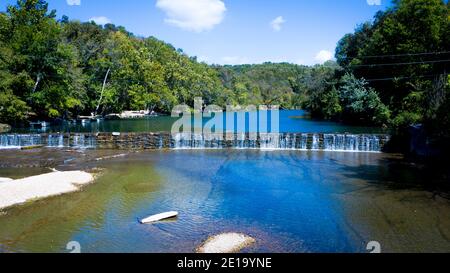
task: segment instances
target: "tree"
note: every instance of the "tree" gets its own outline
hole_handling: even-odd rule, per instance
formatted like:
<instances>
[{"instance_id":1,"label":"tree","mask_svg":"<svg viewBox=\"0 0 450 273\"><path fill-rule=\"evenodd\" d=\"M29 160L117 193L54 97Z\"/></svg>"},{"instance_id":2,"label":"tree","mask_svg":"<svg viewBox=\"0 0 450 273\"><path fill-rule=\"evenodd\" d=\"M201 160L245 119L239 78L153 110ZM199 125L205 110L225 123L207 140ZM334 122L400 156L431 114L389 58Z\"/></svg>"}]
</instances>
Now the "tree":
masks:
<instances>
[{"instance_id":1,"label":"tree","mask_svg":"<svg viewBox=\"0 0 450 273\"><path fill-rule=\"evenodd\" d=\"M310 111L313 117L317 118L334 119L339 119L342 109L341 105L340 105L338 93L336 87L338 83L338 79L342 69L334 63L329 62L322 65L317 65L308 73L302 76L300 83L302 88L306 90L307 99L304 101L303 105L305 109Z\"/></svg>"},{"instance_id":2,"label":"tree","mask_svg":"<svg viewBox=\"0 0 450 273\"><path fill-rule=\"evenodd\" d=\"M438 119L437 111L448 95L444 91L444 79L448 76L450 53L450 34L449 3L442 0L394 0L392 6L385 11L377 13L373 21L365 24L355 30L355 33L346 35L339 43L336 52L336 57L345 70L352 73L358 78L366 78L371 86L377 90L382 102L391 109L394 129L406 128L412 124L423 123L434 123L433 119Z\"/></svg>"},{"instance_id":3,"label":"tree","mask_svg":"<svg viewBox=\"0 0 450 273\"><path fill-rule=\"evenodd\" d=\"M345 74L341 80L341 86L339 90L339 99L343 108L342 119L348 121L355 123L381 125L388 123L390 116L390 111L381 101L378 95L374 89L368 86L368 83L363 79L357 79L353 74Z\"/></svg>"}]
</instances>

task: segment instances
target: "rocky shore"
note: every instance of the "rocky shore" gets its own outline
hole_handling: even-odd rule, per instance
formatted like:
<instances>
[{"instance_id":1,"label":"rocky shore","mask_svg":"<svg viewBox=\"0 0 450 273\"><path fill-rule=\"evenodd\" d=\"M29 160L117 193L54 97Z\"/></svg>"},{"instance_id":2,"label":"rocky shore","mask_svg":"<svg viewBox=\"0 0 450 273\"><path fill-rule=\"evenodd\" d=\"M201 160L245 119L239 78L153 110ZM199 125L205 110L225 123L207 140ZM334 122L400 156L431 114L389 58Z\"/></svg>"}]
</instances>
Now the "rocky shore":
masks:
<instances>
[{"instance_id":1,"label":"rocky shore","mask_svg":"<svg viewBox=\"0 0 450 273\"><path fill-rule=\"evenodd\" d=\"M31 201L59 195L72 192L79 190L81 186L91 183L94 179L93 175L89 173L81 171L75 171L61 172L55 171L51 173L15 180L3 180L4 182L0 183L0 210L13 206L22 204Z\"/></svg>"}]
</instances>

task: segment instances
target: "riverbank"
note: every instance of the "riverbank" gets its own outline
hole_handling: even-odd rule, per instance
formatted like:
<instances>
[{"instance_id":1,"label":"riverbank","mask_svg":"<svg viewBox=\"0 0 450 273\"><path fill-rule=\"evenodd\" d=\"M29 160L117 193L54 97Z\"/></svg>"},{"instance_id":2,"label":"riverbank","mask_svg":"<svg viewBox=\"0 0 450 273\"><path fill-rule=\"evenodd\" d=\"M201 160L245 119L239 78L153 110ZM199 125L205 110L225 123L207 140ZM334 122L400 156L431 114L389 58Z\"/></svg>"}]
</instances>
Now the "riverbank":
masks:
<instances>
[{"instance_id":1,"label":"riverbank","mask_svg":"<svg viewBox=\"0 0 450 273\"><path fill-rule=\"evenodd\" d=\"M79 190L81 186L88 184L94 181L94 176L89 173L81 171L75 171L61 172L55 171L51 173L34 176L22 179L7 181L0 183L0 210L35 200L46 198L72 192Z\"/></svg>"},{"instance_id":2,"label":"riverbank","mask_svg":"<svg viewBox=\"0 0 450 273\"><path fill-rule=\"evenodd\" d=\"M241 250L242 253L366 252L367 243L375 240L382 244L383 253L398 252L449 252L449 201L429 186L440 181L434 181L437 177L432 171L405 161L401 155L378 153L352 153L309 151L285 151L271 152L256 150L160 150L135 152L113 151L53 149L44 148L30 151L1 151L0 164L12 167L21 165L15 172L30 176L28 165L35 166L37 156L45 166L58 164L54 167L61 171L91 170L102 169L102 175L80 191L10 208L0 219L0 248L5 252L66 252L67 242L78 241L83 247L83 253L128 253L195 252L209 237L226 232L235 232L253 237L255 243ZM179 211L177 220L142 226L137 220L163 211ZM13 170L4 170L0 168L0 177L21 178L12 176Z\"/></svg>"}]
</instances>

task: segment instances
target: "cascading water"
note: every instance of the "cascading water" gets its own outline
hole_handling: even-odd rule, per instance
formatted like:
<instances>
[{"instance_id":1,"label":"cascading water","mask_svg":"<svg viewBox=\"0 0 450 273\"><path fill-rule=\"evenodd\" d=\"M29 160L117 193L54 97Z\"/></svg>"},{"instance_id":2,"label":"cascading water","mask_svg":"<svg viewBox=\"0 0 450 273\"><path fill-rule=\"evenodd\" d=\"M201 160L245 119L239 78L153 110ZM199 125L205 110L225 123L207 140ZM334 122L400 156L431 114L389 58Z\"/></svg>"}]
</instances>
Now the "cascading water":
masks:
<instances>
[{"instance_id":1,"label":"cascading water","mask_svg":"<svg viewBox=\"0 0 450 273\"><path fill-rule=\"evenodd\" d=\"M325 134L324 137L324 150L337 151L352 151L359 152L382 151L382 144L389 140L386 135L383 140L381 136L373 135L341 135Z\"/></svg>"},{"instance_id":2,"label":"cascading water","mask_svg":"<svg viewBox=\"0 0 450 273\"><path fill-rule=\"evenodd\" d=\"M25 146L29 146L42 145L42 140L41 135L17 135L11 134L13 135L0 135L0 149L17 149Z\"/></svg>"},{"instance_id":3,"label":"cascading water","mask_svg":"<svg viewBox=\"0 0 450 273\"><path fill-rule=\"evenodd\" d=\"M70 147L82 149L94 148L97 146L96 143L96 138L92 136L88 136L81 134L76 134L78 135L74 135L70 143L69 144Z\"/></svg>"},{"instance_id":4,"label":"cascading water","mask_svg":"<svg viewBox=\"0 0 450 273\"><path fill-rule=\"evenodd\" d=\"M274 134L270 133L266 134L251 135L247 134L229 134L221 135L213 134L209 135L180 133L173 136L167 133L156 134L123 134L115 137L108 133L104 134L50 134L16 135L12 134L6 135L0 135L0 149L17 149L23 147L40 145L53 148L69 147L79 149L93 148L144 149L222 149L230 148L235 149L287 150L305 150L359 152L381 152L384 146L389 140L389 135L376 135L364 134L360 135L352 134L308 134L302 133Z\"/></svg>"},{"instance_id":5,"label":"cascading water","mask_svg":"<svg viewBox=\"0 0 450 273\"><path fill-rule=\"evenodd\" d=\"M164 145L164 141L162 136L159 136L158 141L158 149L163 149Z\"/></svg>"},{"instance_id":6,"label":"cascading water","mask_svg":"<svg viewBox=\"0 0 450 273\"><path fill-rule=\"evenodd\" d=\"M319 136L318 134L314 134L312 137L312 145L311 149L314 150L318 150L320 149Z\"/></svg>"},{"instance_id":7,"label":"cascading water","mask_svg":"<svg viewBox=\"0 0 450 273\"><path fill-rule=\"evenodd\" d=\"M233 140L220 140L216 139L208 141L202 140L203 141L196 140L199 136L181 133L174 135L173 140L174 144L173 148L178 149L198 149L223 148L246 149L277 150L306 150L329 151L364 152L381 152L383 147L389 140L389 136L385 135L364 135L342 134L260 134L257 140L252 140L243 135L236 134Z\"/></svg>"},{"instance_id":8,"label":"cascading water","mask_svg":"<svg viewBox=\"0 0 450 273\"><path fill-rule=\"evenodd\" d=\"M0 149L19 149L24 147L37 146L45 146L51 148L59 148L70 147L83 149L84 148L92 148L96 147L96 141L95 137L83 135L84 134L75 135L71 138L69 135L59 134L42 135L38 134L26 135L10 134L8 135L0 135Z\"/></svg>"},{"instance_id":9,"label":"cascading water","mask_svg":"<svg viewBox=\"0 0 450 273\"><path fill-rule=\"evenodd\" d=\"M65 145L64 135L60 134L61 135L50 135L48 136L47 145L49 147L53 147L62 148L67 146L69 145Z\"/></svg>"},{"instance_id":10,"label":"cascading water","mask_svg":"<svg viewBox=\"0 0 450 273\"><path fill-rule=\"evenodd\" d=\"M306 134L301 134L300 137L301 137L300 142L300 147L298 147L302 150L307 150L308 139L308 135Z\"/></svg>"}]
</instances>

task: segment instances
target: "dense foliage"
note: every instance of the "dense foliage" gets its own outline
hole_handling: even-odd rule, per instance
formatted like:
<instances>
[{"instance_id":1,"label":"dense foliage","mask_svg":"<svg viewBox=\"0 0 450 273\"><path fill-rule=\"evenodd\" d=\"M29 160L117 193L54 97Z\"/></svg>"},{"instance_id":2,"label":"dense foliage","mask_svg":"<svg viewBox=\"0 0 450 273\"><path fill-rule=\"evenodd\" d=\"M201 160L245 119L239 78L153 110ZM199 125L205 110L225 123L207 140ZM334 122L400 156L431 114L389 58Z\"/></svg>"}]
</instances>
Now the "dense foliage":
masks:
<instances>
[{"instance_id":1,"label":"dense foliage","mask_svg":"<svg viewBox=\"0 0 450 273\"><path fill-rule=\"evenodd\" d=\"M336 62L330 61L322 65L306 66L284 63L266 63L258 65L210 66L153 37L145 38L135 36L124 28L109 24L102 26L70 20L65 16L57 20L55 11L49 11L45 0L18 0L17 4L9 6L5 12L0 14L0 122L12 124L33 119L75 118L79 115L106 114L129 110L147 109L167 113L174 105L184 103L192 106L195 97L202 97L206 103L222 106L233 104L277 104L289 109L303 107L315 117L368 125L389 125L400 130L412 124L422 123L437 136L449 136L450 104L448 66L450 62L450 22L448 1L440 0L394 0L391 8L377 14L373 21L358 26L354 33L345 35L339 42L336 49Z\"/></svg>"},{"instance_id":2,"label":"dense foliage","mask_svg":"<svg viewBox=\"0 0 450 273\"><path fill-rule=\"evenodd\" d=\"M227 97L216 70L188 56L170 45L151 37L147 38L136 37L123 28L108 24L103 27L92 23L83 23L69 20L65 16L60 20L55 19L56 11L49 11L47 3L42 0L19 0L16 5L8 6L6 13L0 13L0 118L2 122L14 123L33 118L45 119L58 118L74 118L78 115L104 114L126 110L136 110L149 109L162 112L169 112L175 104L183 103L192 104L195 96L202 96L207 103L226 101Z\"/></svg>"},{"instance_id":3,"label":"dense foliage","mask_svg":"<svg viewBox=\"0 0 450 273\"><path fill-rule=\"evenodd\" d=\"M450 25L449 2L441 0L394 0L391 8L377 14L373 22L366 23L358 27L353 34L346 35L338 44L336 51L337 62L345 71L353 73L356 77L366 79L372 87L378 91L382 102L392 111L391 122L392 126L401 130L412 124L422 123L433 133L450 135L448 126L443 126L448 119L450 97L449 92L448 72L450 61Z\"/></svg>"},{"instance_id":4,"label":"dense foliage","mask_svg":"<svg viewBox=\"0 0 450 273\"><path fill-rule=\"evenodd\" d=\"M180 50L153 37L147 38L136 37L123 28L110 24L104 26L70 20L65 16L56 21L56 11L49 11L47 3L42 0L19 0L16 5L8 6L6 13L0 13L0 122L14 123L31 119L75 118L79 115L118 113L124 110L138 110L147 109L168 113L174 105L184 103L192 106L195 97L202 97L206 103L219 105L276 104L289 109L305 106L313 112L325 118L339 118L346 108L328 87L339 85L340 67L334 62L310 67L284 63L267 63L259 65L213 66L197 62L196 57L189 57ZM368 117L367 122L374 121Z\"/></svg>"}]
</instances>

